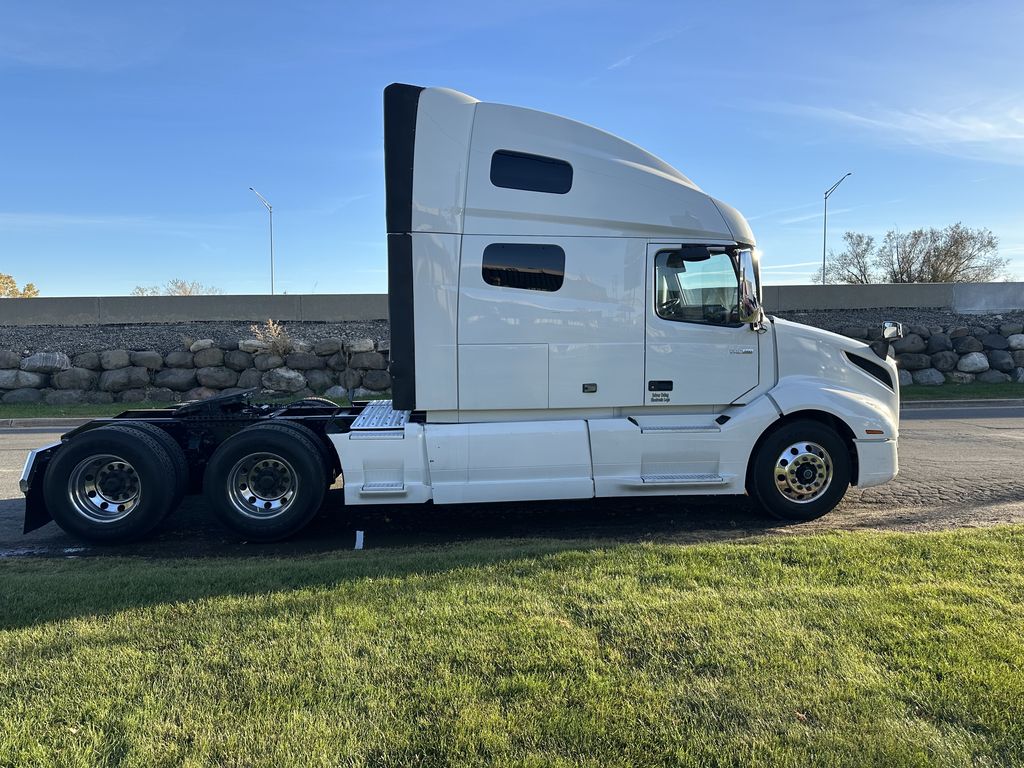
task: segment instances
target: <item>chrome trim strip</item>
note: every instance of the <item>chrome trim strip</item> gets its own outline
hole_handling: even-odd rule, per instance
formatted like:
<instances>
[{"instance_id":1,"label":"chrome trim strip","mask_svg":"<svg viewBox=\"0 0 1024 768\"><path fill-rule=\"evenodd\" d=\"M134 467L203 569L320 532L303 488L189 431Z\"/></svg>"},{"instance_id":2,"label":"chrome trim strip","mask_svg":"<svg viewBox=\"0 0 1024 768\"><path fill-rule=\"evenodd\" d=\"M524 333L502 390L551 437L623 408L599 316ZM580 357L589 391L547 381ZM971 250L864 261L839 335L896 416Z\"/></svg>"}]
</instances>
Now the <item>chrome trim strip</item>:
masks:
<instances>
[{"instance_id":1,"label":"chrome trim strip","mask_svg":"<svg viewBox=\"0 0 1024 768\"><path fill-rule=\"evenodd\" d=\"M57 442L43 447L31 450L27 456L21 477L19 481L19 488L23 494L27 494L31 486L31 482L35 472L35 466L38 456L43 453L59 447L62 442Z\"/></svg>"}]
</instances>

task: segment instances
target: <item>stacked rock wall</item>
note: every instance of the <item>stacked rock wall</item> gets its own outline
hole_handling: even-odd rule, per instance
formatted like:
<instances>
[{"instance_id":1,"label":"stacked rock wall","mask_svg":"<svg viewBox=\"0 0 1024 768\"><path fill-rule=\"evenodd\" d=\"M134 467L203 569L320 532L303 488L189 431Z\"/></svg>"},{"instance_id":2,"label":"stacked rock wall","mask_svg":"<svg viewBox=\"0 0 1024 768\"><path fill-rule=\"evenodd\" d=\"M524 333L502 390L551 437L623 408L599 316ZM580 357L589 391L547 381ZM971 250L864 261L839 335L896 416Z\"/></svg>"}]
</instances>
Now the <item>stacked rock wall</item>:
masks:
<instances>
[{"instance_id":1,"label":"stacked rock wall","mask_svg":"<svg viewBox=\"0 0 1024 768\"><path fill-rule=\"evenodd\" d=\"M290 349L275 352L268 343L253 339L232 343L198 340L188 347L163 354L157 351L116 349L68 355L62 352L39 352L27 355L0 349L0 403L47 403L48 404L168 402L204 399L220 394L258 388L284 395L303 396L322 395L333 398L374 399L391 388L391 378L388 369L388 343L369 339L344 340L330 337L313 343L295 342Z\"/></svg>"},{"instance_id":2,"label":"stacked rock wall","mask_svg":"<svg viewBox=\"0 0 1024 768\"><path fill-rule=\"evenodd\" d=\"M13 328L0 325L0 403L47 403L51 404L169 402L207 398L219 393L259 388L296 396L325 395L334 398L371 399L389 391L391 383L386 323L292 324L289 329L315 341L309 343L298 341L280 355L267 343L253 339L226 341L247 334L247 328L198 323L160 327L143 325L127 326ZM900 369L900 385L923 385L1018 382L1024 385L1024 315L1017 313L1005 316L967 317L951 313L897 310L847 310L785 313L789 319L835 331L871 343L883 355L887 345L881 341L881 318L902 319L907 336L891 346ZM215 337L183 342L185 331L194 338L201 332ZM17 347L20 351L3 350L4 346ZM122 348L105 348L113 342Z\"/></svg>"},{"instance_id":3,"label":"stacked rock wall","mask_svg":"<svg viewBox=\"0 0 1024 768\"><path fill-rule=\"evenodd\" d=\"M1024 382L1024 323L1003 323L998 325L905 326L905 337L891 344L891 351L895 356L900 372L900 386L911 384L933 386L949 383L959 384ZM846 326L839 331L849 337L871 342L878 352L885 353L886 343L881 341L881 327Z\"/></svg>"}]
</instances>

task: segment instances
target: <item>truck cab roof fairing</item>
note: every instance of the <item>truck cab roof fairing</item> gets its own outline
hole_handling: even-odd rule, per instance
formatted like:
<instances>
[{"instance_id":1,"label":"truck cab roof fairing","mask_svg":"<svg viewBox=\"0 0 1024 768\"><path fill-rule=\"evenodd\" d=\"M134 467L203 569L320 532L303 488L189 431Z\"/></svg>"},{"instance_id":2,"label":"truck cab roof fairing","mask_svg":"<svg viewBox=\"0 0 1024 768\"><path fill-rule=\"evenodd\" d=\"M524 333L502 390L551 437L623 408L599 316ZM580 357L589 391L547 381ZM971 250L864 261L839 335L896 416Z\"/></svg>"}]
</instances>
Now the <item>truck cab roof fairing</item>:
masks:
<instances>
[{"instance_id":1,"label":"truck cab roof fairing","mask_svg":"<svg viewBox=\"0 0 1024 768\"><path fill-rule=\"evenodd\" d=\"M592 126L552 114L519 107L483 102L451 89L427 88L418 93L418 108L412 133L415 145L415 171L411 185L410 231L464 234L575 235L664 238L735 242L739 233L749 235L749 227L735 211L717 206L714 200L677 169L637 145ZM507 187L493 183L492 172L495 152L545 158L572 166L572 185L564 194ZM388 165L388 218L400 195L391 193L393 184L409 189Z\"/></svg>"}]
</instances>

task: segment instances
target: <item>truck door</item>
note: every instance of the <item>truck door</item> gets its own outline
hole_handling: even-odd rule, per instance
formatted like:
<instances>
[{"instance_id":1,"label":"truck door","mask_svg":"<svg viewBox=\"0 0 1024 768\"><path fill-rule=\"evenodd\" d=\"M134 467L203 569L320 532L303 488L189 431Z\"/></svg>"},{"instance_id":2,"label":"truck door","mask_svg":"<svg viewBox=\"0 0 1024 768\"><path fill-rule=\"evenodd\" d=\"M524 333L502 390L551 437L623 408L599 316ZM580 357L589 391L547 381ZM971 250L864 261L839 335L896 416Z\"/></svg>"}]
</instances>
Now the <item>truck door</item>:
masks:
<instances>
[{"instance_id":1,"label":"truck door","mask_svg":"<svg viewBox=\"0 0 1024 768\"><path fill-rule=\"evenodd\" d=\"M722 405L732 403L759 384L759 334L739 320L738 306L739 292L737 266L729 248L719 246L698 246L679 244L648 244L647 256L646 358L645 365L646 394L645 403L649 405Z\"/></svg>"}]
</instances>

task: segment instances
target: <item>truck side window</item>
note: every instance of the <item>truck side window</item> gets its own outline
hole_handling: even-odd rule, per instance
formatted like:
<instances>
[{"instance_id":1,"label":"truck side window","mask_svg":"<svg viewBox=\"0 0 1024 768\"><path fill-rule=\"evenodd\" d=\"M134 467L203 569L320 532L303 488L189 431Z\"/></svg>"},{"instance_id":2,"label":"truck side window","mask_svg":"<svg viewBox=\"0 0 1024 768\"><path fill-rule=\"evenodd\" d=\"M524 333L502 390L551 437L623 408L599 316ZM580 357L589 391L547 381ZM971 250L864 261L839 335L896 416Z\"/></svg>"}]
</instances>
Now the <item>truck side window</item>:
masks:
<instances>
[{"instance_id":1,"label":"truck side window","mask_svg":"<svg viewBox=\"0 0 1024 768\"><path fill-rule=\"evenodd\" d=\"M551 292L559 290L563 284L565 264L565 254L563 249L556 245L542 244L495 243L487 246L483 251L482 274L485 282L493 286Z\"/></svg>"},{"instance_id":2,"label":"truck side window","mask_svg":"<svg viewBox=\"0 0 1024 768\"><path fill-rule=\"evenodd\" d=\"M738 301L739 297L738 277L733 259L726 252L712 253L702 260L684 260L679 251L662 251L655 256L655 308L659 317L667 320L719 325L739 325Z\"/></svg>"},{"instance_id":3,"label":"truck side window","mask_svg":"<svg viewBox=\"0 0 1024 768\"><path fill-rule=\"evenodd\" d=\"M542 156L507 150L497 150L492 156L490 172L490 179L493 185L506 188L557 194L565 194L571 189L573 178L573 170L571 165L563 160Z\"/></svg>"}]
</instances>

